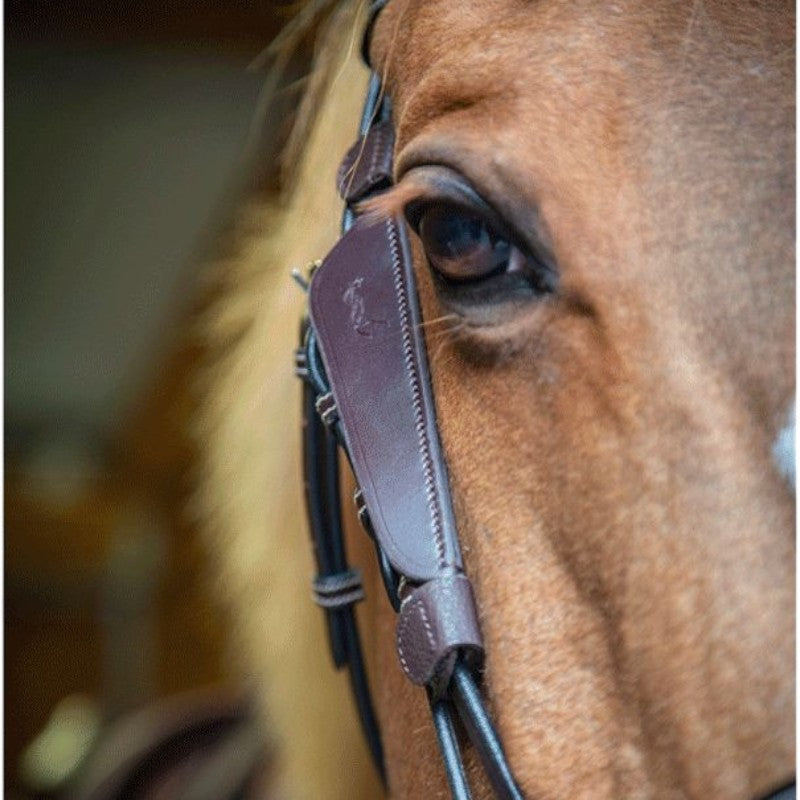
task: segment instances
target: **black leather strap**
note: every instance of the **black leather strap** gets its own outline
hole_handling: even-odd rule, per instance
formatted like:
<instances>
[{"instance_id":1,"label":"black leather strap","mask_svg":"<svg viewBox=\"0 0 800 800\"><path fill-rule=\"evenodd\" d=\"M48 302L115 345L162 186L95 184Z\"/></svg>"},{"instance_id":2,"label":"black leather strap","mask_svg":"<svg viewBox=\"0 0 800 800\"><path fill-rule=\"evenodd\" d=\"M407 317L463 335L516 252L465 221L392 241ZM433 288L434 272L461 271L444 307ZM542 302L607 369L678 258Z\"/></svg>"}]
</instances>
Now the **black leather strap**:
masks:
<instances>
[{"instance_id":1,"label":"black leather strap","mask_svg":"<svg viewBox=\"0 0 800 800\"><path fill-rule=\"evenodd\" d=\"M296 358L297 373L303 380L303 451L306 505L313 548L318 574L313 583L314 589L347 586L353 587L353 572L348 565L344 544L341 510L337 436L335 429L325 425L317 412L317 399L327 392L326 378L313 341L313 335L305 321L301 332L303 346ZM346 603L324 604L332 658L337 669L347 667L353 695L367 744L379 775L385 784L385 773L381 737L372 702L353 605L360 598L352 591Z\"/></svg>"},{"instance_id":2,"label":"black leather strap","mask_svg":"<svg viewBox=\"0 0 800 800\"><path fill-rule=\"evenodd\" d=\"M431 711L440 751L443 761L449 787L451 792L452 800L470 800L471 794L465 773L453 722L453 711L451 702L446 697L435 701L431 699Z\"/></svg>"},{"instance_id":3,"label":"black leather strap","mask_svg":"<svg viewBox=\"0 0 800 800\"><path fill-rule=\"evenodd\" d=\"M471 740L475 746L488 777L497 796L503 800L523 800L523 796L515 781L500 741L487 713L471 670L461 660L455 667L453 674L450 693L455 706Z\"/></svg>"},{"instance_id":4,"label":"black leather strap","mask_svg":"<svg viewBox=\"0 0 800 800\"><path fill-rule=\"evenodd\" d=\"M373 0L370 5L368 17L362 41L361 55L365 63L371 67L369 53L372 35L375 24L380 13L385 7L390 0Z\"/></svg>"}]
</instances>

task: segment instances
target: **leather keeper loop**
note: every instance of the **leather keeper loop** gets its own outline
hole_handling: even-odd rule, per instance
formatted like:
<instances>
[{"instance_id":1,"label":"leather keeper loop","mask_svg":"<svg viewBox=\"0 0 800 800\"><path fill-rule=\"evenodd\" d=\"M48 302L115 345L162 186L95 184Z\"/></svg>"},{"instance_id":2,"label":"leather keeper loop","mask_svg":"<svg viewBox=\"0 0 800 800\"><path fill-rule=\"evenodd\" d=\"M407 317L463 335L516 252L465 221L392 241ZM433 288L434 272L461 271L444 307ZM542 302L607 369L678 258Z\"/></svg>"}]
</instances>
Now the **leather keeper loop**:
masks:
<instances>
[{"instance_id":1,"label":"leather keeper loop","mask_svg":"<svg viewBox=\"0 0 800 800\"><path fill-rule=\"evenodd\" d=\"M313 582L314 601L320 606L329 609L338 609L351 605L364 599L364 594L360 570L352 569L345 572L317 577Z\"/></svg>"},{"instance_id":2,"label":"leather keeper loop","mask_svg":"<svg viewBox=\"0 0 800 800\"><path fill-rule=\"evenodd\" d=\"M337 188L342 198L350 205L379 190L387 188L392 183L393 169L394 130L390 121L375 123L370 129L366 136L359 139L348 151L344 157L337 173Z\"/></svg>"},{"instance_id":3,"label":"leather keeper loop","mask_svg":"<svg viewBox=\"0 0 800 800\"><path fill-rule=\"evenodd\" d=\"M414 589L404 600L400 608L397 631L397 646L400 663L405 673L414 684L430 686L434 694L439 694L447 686L454 661L453 656L457 650L472 650L474 655L482 656L483 648L471 585L467 577L460 573L434 579Z\"/></svg>"},{"instance_id":4,"label":"leather keeper loop","mask_svg":"<svg viewBox=\"0 0 800 800\"><path fill-rule=\"evenodd\" d=\"M339 418L334 398L330 391L316 399L315 407L323 423L329 428L336 423Z\"/></svg>"}]
</instances>

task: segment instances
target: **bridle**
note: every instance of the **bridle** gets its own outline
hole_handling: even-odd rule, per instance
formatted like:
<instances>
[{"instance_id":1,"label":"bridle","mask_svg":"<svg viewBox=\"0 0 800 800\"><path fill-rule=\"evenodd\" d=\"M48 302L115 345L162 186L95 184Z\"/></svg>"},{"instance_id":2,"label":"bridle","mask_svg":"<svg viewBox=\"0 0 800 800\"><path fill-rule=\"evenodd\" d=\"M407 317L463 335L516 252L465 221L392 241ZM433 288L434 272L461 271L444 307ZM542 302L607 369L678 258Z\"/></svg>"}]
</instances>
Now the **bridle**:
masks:
<instances>
[{"instance_id":1,"label":"bridle","mask_svg":"<svg viewBox=\"0 0 800 800\"><path fill-rule=\"evenodd\" d=\"M358 216L357 204L392 185L393 140L390 101L382 92L378 74L371 72L358 138L341 165L337 182L345 204L342 238L314 271L308 289L309 313L302 323L301 345L296 354L296 372L303 380L303 437L306 501L318 572L313 584L315 599L326 611L333 660L338 669L347 665L353 694L372 757L385 782L382 748L352 606L364 596L359 572L349 567L345 551L339 492L338 448L346 453L359 486L355 498L361 523L373 540L387 595L398 616L397 647L401 667L412 682L426 688L440 749L453 798L463 800L470 797L455 726L457 718L474 745L498 798L522 800L483 700L478 677L484 655L470 581L464 573L446 470L439 440L409 246L403 222L395 217L376 224ZM365 36L365 55L373 22L386 0L373 4Z\"/></svg>"},{"instance_id":2,"label":"bridle","mask_svg":"<svg viewBox=\"0 0 800 800\"><path fill-rule=\"evenodd\" d=\"M470 582L464 571L445 464L440 445L409 244L403 220L393 218L376 223L359 216L358 204L392 185L393 132L390 101L383 93L379 76L372 70L356 143L344 157L338 176L338 189L345 203L341 239L312 272L309 285L299 278L308 293L308 314L301 323L301 343L296 353L296 372L303 382L303 449L306 503L318 574L313 583L315 601L325 609L334 666L348 669L351 687L369 749L382 780L386 783L380 732L373 706L353 608L364 596L359 570L350 568L345 551L340 493L339 448L346 453L359 487L354 498L362 525L373 541L385 589L398 618L396 644L401 666L411 682L424 687L453 800L465 800L471 796L456 730L458 723L472 742L497 797L507 800L523 800L479 689L484 650ZM369 67L368 44L374 21L388 0L373 2L361 50ZM795 797L791 794L776 793L773 799Z\"/></svg>"}]
</instances>

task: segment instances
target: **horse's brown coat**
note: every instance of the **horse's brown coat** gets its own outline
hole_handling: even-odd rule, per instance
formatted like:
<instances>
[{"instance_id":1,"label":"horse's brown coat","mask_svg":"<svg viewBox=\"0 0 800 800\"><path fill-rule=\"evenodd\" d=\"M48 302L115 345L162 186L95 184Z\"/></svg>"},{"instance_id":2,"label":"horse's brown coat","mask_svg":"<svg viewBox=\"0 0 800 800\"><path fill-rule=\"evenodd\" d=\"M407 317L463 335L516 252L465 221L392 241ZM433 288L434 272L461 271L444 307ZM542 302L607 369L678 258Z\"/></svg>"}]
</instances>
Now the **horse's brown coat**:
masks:
<instances>
[{"instance_id":1,"label":"horse's brown coat","mask_svg":"<svg viewBox=\"0 0 800 800\"><path fill-rule=\"evenodd\" d=\"M400 185L379 208L386 211L425 191L403 175L410 166L440 162L460 171L515 228L548 240L559 268L560 288L552 299L514 309L488 307L457 320L433 289L421 252L417 264L436 397L467 565L476 589L487 649L486 689L513 766L529 798L750 798L773 788L794 773L794 502L769 455L794 391L794 16L787 3L509 0L391 0L377 24L372 51L394 101ZM295 528L298 499L281 500L280 488L297 480L264 453L293 448L284 414L293 397L273 375L277 364L288 366L298 304L260 268L268 260L279 269L321 256L334 237L338 210L332 189L335 160L352 138L359 94L338 78L313 134L298 186L281 216L290 226L273 241L246 249L215 331L227 350L203 419L209 437L206 508L251 662L264 679L266 704L285 745L282 775L286 797L375 797L353 748L357 733L327 678L317 615L308 602L303 576L312 568ZM408 684L396 662L393 618L375 578L366 605L377 626L374 676L394 797L447 797L422 692ZM314 622L317 640L301 636Z\"/></svg>"},{"instance_id":2,"label":"horse's brown coat","mask_svg":"<svg viewBox=\"0 0 800 800\"><path fill-rule=\"evenodd\" d=\"M525 792L529 797L754 797L790 778L794 771L794 500L770 460L770 447L794 397L793 126L793 14L784 4L686 3L423 2L394 0L379 21L372 52L395 104L398 177L413 165L444 164L458 171L517 228L543 226L561 272L557 296L516 311L465 313L449 331L430 327L428 339L440 421L469 571L475 582L488 653L486 681L503 741ZM391 772L400 797L428 796L438 770L428 766L432 742L407 749L416 722L387 713ZM420 294L428 320L453 312L434 290L420 255ZM398 707L399 680L384 695L385 707Z\"/></svg>"}]
</instances>

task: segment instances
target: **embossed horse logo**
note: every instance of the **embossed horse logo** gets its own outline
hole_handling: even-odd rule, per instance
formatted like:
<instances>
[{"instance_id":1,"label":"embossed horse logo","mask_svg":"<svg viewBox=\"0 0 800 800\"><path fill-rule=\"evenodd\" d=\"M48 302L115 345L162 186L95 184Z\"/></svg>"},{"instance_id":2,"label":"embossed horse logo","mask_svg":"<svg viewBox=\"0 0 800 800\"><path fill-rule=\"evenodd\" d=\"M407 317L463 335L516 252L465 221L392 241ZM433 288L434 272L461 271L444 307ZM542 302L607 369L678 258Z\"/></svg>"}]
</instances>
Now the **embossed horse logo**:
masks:
<instances>
[{"instance_id":1,"label":"embossed horse logo","mask_svg":"<svg viewBox=\"0 0 800 800\"><path fill-rule=\"evenodd\" d=\"M387 325L387 321L371 319L367 316L362 288L364 279L360 277L352 281L343 294L343 300L350 308L350 320L352 328L360 335L370 337L374 335L375 326L384 329Z\"/></svg>"}]
</instances>

